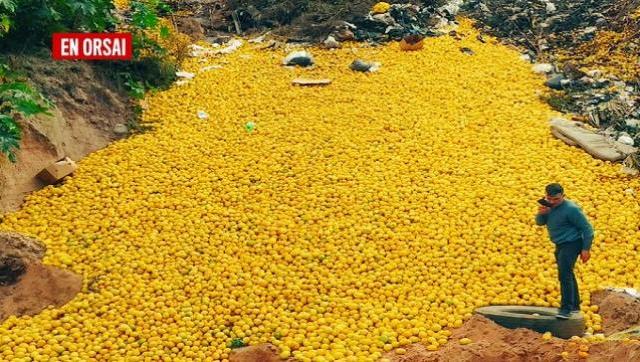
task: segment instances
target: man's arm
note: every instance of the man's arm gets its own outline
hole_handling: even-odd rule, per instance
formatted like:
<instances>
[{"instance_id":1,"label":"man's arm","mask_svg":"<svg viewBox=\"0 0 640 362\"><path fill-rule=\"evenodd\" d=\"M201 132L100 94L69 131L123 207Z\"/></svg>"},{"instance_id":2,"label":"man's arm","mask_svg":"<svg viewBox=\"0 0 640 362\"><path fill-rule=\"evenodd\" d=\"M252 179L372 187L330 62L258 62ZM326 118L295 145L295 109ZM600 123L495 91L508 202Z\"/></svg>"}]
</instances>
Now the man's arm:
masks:
<instances>
[{"instance_id":1,"label":"man's arm","mask_svg":"<svg viewBox=\"0 0 640 362\"><path fill-rule=\"evenodd\" d=\"M580 208L576 208L570 212L569 217L570 221L578 228L582 237L583 242L582 246L582 250L589 251L592 245L594 234L593 228Z\"/></svg>"},{"instance_id":2,"label":"man's arm","mask_svg":"<svg viewBox=\"0 0 640 362\"><path fill-rule=\"evenodd\" d=\"M540 226L545 225L546 225L548 218L548 214L550 210L550 208L544 206L540 206L538 214L535 217L536 224Z\"/></svg>"},{"instance_id":3,"label":"man's arm","mask_svg":"<svg viewBox=\"0 0 640 362\"><path fill-rule=\"evenodd\" d=\"M545 225L546 225L548 216L547 214L542 214L538 213L535 217L536 224L540 226Z\"/></svg>"}]
</instances>

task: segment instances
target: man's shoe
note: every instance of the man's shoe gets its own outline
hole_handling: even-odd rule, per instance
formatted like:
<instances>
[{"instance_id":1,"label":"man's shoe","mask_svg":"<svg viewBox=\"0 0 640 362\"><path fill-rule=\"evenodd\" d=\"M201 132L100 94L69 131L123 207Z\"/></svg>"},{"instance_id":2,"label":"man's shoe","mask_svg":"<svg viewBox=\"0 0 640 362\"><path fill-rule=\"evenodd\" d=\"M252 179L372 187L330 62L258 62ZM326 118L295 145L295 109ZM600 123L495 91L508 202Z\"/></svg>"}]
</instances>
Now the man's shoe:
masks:
<instances>
[{"instance_id":1,"label":"man's shoe","mask_svg":"<svg viewBox=\"0 0 640 362\"><path fill-rule=\"evenodd\" d=\"M564 310L560 310L555 316L557 319L568 320L570 317L571 312L569 311Z\"/></svg>"},{"instance_id":2,"label":"man's shoe","mask_svg":"<svg viewBox=\"0 0 640 362\"><path fill-rule=\"evenodd\" d=\"M582 312L580 311L582 310L579 309L571 311L571 313L569 314L574 315L579 314Z\"/></svg>"}]
</instances>

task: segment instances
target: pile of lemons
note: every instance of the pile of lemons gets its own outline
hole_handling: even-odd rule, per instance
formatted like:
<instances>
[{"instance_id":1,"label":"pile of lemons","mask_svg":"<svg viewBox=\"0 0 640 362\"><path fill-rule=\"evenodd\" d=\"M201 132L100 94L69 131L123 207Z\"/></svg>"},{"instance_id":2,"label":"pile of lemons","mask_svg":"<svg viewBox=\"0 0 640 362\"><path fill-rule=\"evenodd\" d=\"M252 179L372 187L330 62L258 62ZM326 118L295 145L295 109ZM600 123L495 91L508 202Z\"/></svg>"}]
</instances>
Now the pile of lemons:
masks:
<instances>
[{"instance_id":1,"label":"pile of lemons","mask_svg":"<svg viewBox=\"0 0 640 362\"><path fill-rule=\"evenodd\" d=\"M535 226L536 201L550 181L564 184L568 197L581 205L597 230L590 263L576 267L590 330L599 330L601 322L588 294L603 286L640 287L639 180L620 175L619 166L600 161L551 137L546 120L554 114L539 98L544 78L533 74L514 49L476 40L476 34L465 21L460 30L462 41L448 36L427 39L422 52L399 52L397 43L377 47L349 44L336 51L312 49L317 65L311 69L282 67L281 62L289 50L248 42L231 54L190 59L183 70L196 74L194 79L149 97L143 121L154 129L113 144L83 159L75 176L58 187L48 187L29 196L22 210L4 216L0 229L17 231L42 239L48 246L45 262L71 269L84 277L84 290L67 305L29 317L11 317L0 324L0 360L111 360L218 361L228 359L232 345L274 343L282 355L301 361L371 361L396 348L420 341L433 351L447 342L451 329L462 325L476 307L494 304L558 306L559 296L552 246L543 228ZM355 57L383 64L377 73L355 73L348 68ZM293 78L331 78L334 83L317 89L290 85Z\"/></svg>"}]
</instances>

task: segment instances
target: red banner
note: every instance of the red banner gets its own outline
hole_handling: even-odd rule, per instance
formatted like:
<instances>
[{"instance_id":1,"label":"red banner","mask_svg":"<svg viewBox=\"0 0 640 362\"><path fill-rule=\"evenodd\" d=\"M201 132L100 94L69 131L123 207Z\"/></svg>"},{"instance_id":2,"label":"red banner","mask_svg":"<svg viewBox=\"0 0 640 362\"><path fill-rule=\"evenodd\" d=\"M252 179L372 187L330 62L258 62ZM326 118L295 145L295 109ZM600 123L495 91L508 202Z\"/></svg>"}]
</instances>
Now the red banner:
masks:
<instances>
[{"instance_id":1,"label":"red banner","mask_svg":"<svg viewBox=\"0 0 640 362\"><path fill-rule=\"evenodd\" d=\"M53 59L60 60L131 60L133 55L132 35L129 33L53 33L52 47Z\"/></svg>"}]
</instances>

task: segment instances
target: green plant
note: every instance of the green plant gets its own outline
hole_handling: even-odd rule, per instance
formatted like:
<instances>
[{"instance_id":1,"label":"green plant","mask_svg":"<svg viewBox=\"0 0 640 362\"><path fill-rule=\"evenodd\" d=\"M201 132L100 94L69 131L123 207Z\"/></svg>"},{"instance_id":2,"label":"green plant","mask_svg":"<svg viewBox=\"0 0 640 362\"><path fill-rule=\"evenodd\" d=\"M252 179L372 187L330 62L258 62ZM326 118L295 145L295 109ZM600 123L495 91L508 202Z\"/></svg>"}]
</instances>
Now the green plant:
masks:
<instances>
[{"instance_id":1,"label":"green plant","mask_svg":"<svg viewBox=\"0 0 640 362\"><path fill-rule=\"evenodd\" d=\"M10 31L12 22L11 17L15 12L16 8L16 4L14 0L0 0L0 38Z\"/></svg>"},{"instance_id":2,"label":"green plant","mask_svg":"<svg viewBox=\"0 0 640 362\"><path fill-rule=\"evenodd\" d=\"M6 45L19 47L44 45L48 44L53 32L72 31L85 31L100 32L115 29L116 21L112 14L114 6L111 0L0 0L0 36L4 36L4 41Z\"/></svg>"},{"instance_id":3,"label":"green plant","mask_svg":"<svg viewBox=\"0 0 640 362\"><path fill-rule=\"evenodd\" d=\"M48 110L51 106L51 102L38 92L34 90L23 80L21 75L11 70L8 65L4 63L0 63L0 152L4 153L11 162L16 162L15 150L19 149L19 145L21 138L21 129L19 125L16 121L16 116L20 116L27 117L42 113L50 115Z\"/></svg>"},{"instance_id":4,"label":"green plant","mask_svg":"<svg viewBox=\"0 0 640 362\"><path fill-rule=\"evenodd\" d=\"M228 347L232 349L239 348L247 346L243 339L239 338L233 338Z\"/></svg>"}]
</instances>

